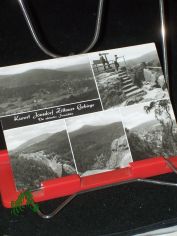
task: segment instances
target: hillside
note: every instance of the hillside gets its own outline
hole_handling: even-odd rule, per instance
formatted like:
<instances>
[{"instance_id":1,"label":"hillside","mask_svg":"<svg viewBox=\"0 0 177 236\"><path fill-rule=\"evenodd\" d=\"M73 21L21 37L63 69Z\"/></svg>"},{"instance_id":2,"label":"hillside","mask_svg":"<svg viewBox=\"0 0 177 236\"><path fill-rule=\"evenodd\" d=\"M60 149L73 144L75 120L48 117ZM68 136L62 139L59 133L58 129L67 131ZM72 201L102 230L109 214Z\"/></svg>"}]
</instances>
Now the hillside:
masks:
<instances>
[{"instance_id":1,"label":"hillside","mask_svg":"<svg viewBox=\"0 0 177 236\"><path fill-rule=\"evenodd\" d=\"M159 59L156 51L151 51L153 52L150 52L146 54L145 54L142 56L134 59L128 60L126 61L127 65L131 67L141 63L143 62L147 62L156 61L158 63L159 63Z\"/></svg>"},{"instance_id":2,"label":"hillside","mask_svg":"<svg viewBox=\"0 0 177 236\"><path fill-rule=\"evenodd\" d=\"M25 151L26 148L30 146L34 145L39 142L41 142L45 140L51 136L53 134L47 133L46 133L31 139L21 145L16 149L11 152L14 153L21 152Z\"/></svg>"},{"instance_id":3,"label":"hillside","mask_svg":"<svg viewBox=\"0 0 177 236\"><path fill-rule=\"evenodd\" d=\"M108 125L102 126L84 126L80 129L71 133L70 132L70 137L75 158L77 166L79 171L84 172L89 169L91 168L91 167L94 163L96 156L102 155L102 153L105 158L109 158L111 154L111 144L114 139L121 137L124 133L124 132L121 122L113 123Z\"/></svg>"},{"instance_id":4,"label":"hillside","mask_svg":"<svg viewBox=\"0 0 177 236\"><path fill-rule=\"evenodd\" d=\"M66 131L65 130L52 135L46 135L46 138L43 140L39 139L42 137L40 135L38 141L38 137L32 140L37 142L33 143L30 141L27 142L17 149L17 152L14 152L14 155L18 155L23 152L24 154L31 153L35 153L40 151L44 151L47 154L53 153L57 154L61 156L63 160L67 160L71 161L72 159L71 150L70 152L70 147ZM31 142L31 145L29 145L29 142Z\"/></svg>"},{"instance_id":5,"label":"hillside","mask_svg":"<svg viewBox=\"0 0 177 236\"><path fill-rule=\"evenodd\" d=\"M42 85L50 82L54 82L58 81L61 82L72 79L73 80L81 78L83 79L91 76L92 75L90 70L81 70L75 69L75 71L73 67L73 70L65 71L59 70L39 69L35 69L29 70L23 73L11 75L0 75L0 78L1 88L10 88L30 86L35 84L37 85L38 84Z\"/></svg>"},{"instance_id":6,"label":"hillside","mask_svg":"<svg viewBox=\"0 0 177 236\"><path fill-rule=\"evenodd\" d=\"M131 129L131 132L138 132L139 134L146 131L148 132L150 130L155 128L156 126L156 128L161 125L160 124L157 120L151 120L153 121L145 122L144 123L137 126Z\"/></svg>"}]
</instances>

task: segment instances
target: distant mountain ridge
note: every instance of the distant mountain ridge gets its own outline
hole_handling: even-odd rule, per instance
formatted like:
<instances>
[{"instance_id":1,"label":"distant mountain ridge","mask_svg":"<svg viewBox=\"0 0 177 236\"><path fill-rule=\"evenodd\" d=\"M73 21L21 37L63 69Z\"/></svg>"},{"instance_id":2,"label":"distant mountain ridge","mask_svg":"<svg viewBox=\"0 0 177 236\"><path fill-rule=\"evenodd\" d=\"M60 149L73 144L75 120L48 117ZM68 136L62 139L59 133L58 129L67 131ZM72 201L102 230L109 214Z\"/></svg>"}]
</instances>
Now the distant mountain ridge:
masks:
<instances>
[{"instance_id":1,"label":"distant mountain ridge","mask_svg":"<svg viewBox=\"0 0 177 236\"><path fill-rule=\"evenodd\" d=\"M60 82L68 80L73 79L84 79L84 78L92 76L91 71L89 70L81 70L65 71L54 70L44 69L33 69L27 71L23 73L11 75L0 75L0 78L1 88L8 88L25 87L37 84L42 84L49 83L49 80L55 82L60 81Z\"/></svg>"},{"instance_id":2,"label":"distant mountain ridge","mask_svg":"<svg viewBox=\"0 0 177 236\"><path fill-rule=\"evenodd\" d=\"M154 60L155 61L159 62L159 58L156 51L152 51L150 52L145 54L140 57L138 57L134 59L127 60L126 62L128 66L134 66L143 62L150 62Z\"/></svg>"},{"instance_id":3,"label":"distant mountain ridge","mask_svg":"<svg viewBox=\"0 0 177 236\"><path fill-rule=\"evenodd\" d=\"M70 131L70 136L73 136L71 137L81 135L89 133L94 132L98 130L104 129L105 127L105 125L94 125L96 126L92 125L85 125L80 128L71 132ZM110 126L112 125L111 123ZM117 125L117 122L116 123Z\"/></svg>"},{"instance_id":4,"label":"distant mountain ridge","mask_svg":"<svg viewBox=\"0 0 177 236\"><path fill-rule=\"evenodd\" d=\"M23 152L23 150L24 150L28 147L36 144L37 143L41 142L45 140L54 134L50 133L46 133L31 139L24 143L14 150L13 149L12 153L19 152Z\"/></svg>"},{"instance_id":5,"label":"distant mountain ridge","mask_svg":"<svg viewBox=\"0 0 177 236\"><path fill-rule=\"evenodd\" d=\"M20 154L21 153L26 153L24 154L30 153L34 153L42 151L44 151L46 154L55 153L61 156L63 160L67 160L71 161L72 160L72 156L68 138L67 134L65 130L62 131L54 134L44 134L43 136L39 136L33 139L28 141L19 147L13 152L13 156L16 156Z\"/></svg>"}]
</instances>

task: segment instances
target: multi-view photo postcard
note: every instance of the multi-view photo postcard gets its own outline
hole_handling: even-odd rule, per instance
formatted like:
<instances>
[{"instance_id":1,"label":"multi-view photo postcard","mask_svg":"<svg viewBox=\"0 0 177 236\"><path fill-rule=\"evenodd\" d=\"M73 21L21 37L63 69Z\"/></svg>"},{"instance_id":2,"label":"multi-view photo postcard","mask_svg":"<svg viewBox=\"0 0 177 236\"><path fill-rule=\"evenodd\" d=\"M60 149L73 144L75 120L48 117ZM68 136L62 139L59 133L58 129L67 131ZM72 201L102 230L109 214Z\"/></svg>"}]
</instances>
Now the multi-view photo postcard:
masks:
<instances>
[{"instance_id":1,"label":"multi-view photo postcard","mask_svg":"<svg viewBox=\"0 0 177 236\"><path fill-rule=\"evenodd\" d=\"M164 155L169 156L177 155L177 127L165 80L159 60L155 44L147 44L80 55L8 67L0 69L0 99L0 114L7 146L11 162L17 189L35 189L40 187L42 181L75 174L82 176L91 175L122 168L129 166L131 162Z\"/></svg>"}]
</instances>

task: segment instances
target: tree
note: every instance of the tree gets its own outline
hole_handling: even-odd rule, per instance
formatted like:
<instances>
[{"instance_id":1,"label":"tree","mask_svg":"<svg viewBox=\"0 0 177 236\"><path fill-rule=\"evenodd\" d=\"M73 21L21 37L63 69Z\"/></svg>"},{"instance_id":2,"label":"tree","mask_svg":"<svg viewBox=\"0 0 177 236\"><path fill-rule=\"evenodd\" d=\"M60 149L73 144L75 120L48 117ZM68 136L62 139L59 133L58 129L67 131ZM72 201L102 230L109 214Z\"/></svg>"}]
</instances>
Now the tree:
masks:
<instances>
[{"instance_id":1,"label":"tree","mask_svg":"<svg viewBox=\"0 0 177 236\"><path fill-rule=\"evenodd\" d=\"M177 152L177 147L176 142L177 140L173 133L173 122L174 122L170 113L170 102L167 100L160 100L162 101L152 102L151 102L149 106L145 106L144 109L147 113L154 111L155 117L159 122L161 124L162 130L162 146L165 152L162 154L167 154L166 151L168 151L168 154L173 155Z\"/></svg>"}]
</instances>

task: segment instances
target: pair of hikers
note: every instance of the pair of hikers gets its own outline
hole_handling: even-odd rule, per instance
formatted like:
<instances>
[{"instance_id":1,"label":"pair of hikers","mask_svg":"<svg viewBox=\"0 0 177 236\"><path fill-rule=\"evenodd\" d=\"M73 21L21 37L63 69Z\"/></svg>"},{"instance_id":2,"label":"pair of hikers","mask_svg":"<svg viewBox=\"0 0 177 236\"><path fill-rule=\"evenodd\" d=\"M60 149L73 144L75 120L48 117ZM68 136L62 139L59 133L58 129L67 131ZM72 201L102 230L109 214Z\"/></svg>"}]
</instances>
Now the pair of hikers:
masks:
<instances>
[{"instance_id":1,"label":"pair of hikers","mask_svg":"<svg viewBox=\"0 0 177 236\"><path fill-rule=\"evenodd\" d=\"M106 59L102 56L104 55L99 54L100 58L100 61L103 65L105 72L106 70L106 66L107 64L108 68L111 68L108 59L107 61L107 57ZM114 63L115 69L118 73L119 68L118 57L116 54L115 56Z\"/></svg>"}]
</instances>

